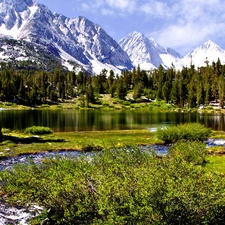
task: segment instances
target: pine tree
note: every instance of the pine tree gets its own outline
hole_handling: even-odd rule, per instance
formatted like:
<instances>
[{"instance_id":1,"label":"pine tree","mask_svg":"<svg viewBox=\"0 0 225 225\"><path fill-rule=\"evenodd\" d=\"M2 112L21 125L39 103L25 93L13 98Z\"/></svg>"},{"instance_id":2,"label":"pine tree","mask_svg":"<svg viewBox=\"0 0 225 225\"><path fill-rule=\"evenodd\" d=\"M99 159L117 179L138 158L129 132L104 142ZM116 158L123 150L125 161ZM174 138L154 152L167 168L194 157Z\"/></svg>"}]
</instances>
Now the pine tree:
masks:
<instances>
[{"instance_id":1,"label":"pine tree","mask_svg":"<svg viewBox=\"0 0 225 225\"><path fill-rule=\"evenodd\" d=\"M139 83L135 85L134 90L133 98L136 100L136 99L141 97L143 90L143 86L141 82L139 82Z\"/></svg>"},{"instance_id":2,"label":"pine tree","mask_svg":"<svg viewBox=\"0 0 225 225\"><path fill-rule=\"evenodd\" d=\"M124 81L122 75L118 81L117 86L117 87L116 91L117 95L118 98L124 100L127 94L127 91L124 85Z\"/></svg>"},{"instance_id":3,"label":"pine tree","mask_svg":"<svg viewBox=\"0 0 225 225\"><path fill-rule=\"evenodd\" d=\"M220 107L223 108L224 106L225 89L225 81L223 76L221 75L219 78L219 83L218 81L219 85L219 93Z\"/></svg>"},{"instance_id":4,"label":"pine tree","mask_svg":"<svg viewBox=\"0 0 225 225\"><path fill-rule=\"evenodd\" d=\"M166 81L163 86L162 89L162 95L164 100L168 103L169 101L171 89L171 85L169 81Z\"/></svg>"},{"instance_id":5,"label":"pine tree","mask_svg":"<svg viewBox=\"0 0 225 225\"><path fill-rule=\"evenodd\" d=\"M3 137L2 132L2 128L0 123L0 143L2 141Z\"/></svg>"}]
</instances>

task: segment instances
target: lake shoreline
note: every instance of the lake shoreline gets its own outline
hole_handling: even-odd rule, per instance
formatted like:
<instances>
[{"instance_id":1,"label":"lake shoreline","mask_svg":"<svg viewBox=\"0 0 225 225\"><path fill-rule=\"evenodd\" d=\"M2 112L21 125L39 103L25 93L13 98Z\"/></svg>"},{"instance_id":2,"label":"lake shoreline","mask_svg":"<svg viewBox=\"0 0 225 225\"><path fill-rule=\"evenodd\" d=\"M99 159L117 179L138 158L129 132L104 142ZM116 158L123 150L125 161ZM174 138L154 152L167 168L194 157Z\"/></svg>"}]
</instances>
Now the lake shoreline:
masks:
<instances>
[{"instance_id":1,"label":"lake shoreline","mask_svg":"<svg viewBox=\"0 0 225 225\"><path fill-rule=\"evenodd\" d=\"M163 100L157 101L152 101L132 103L129 101L122 101L116 100L113 102L103 95L102 100L100 104L91 104L87 107L82 107L77 101L79 100L60 102L46 102L41 105L29 106L23 105L19 105L15 103L5 102L0 102L0 111L3 110L64 110L68 109L91 110L105 110L110 111L117 110L115 111L122 110L148 110L164 112L187 112L210 113L220 113L225 114L225 109L216 107L209 106L196 108L181 107L181 108L173 106L172 104L167 103Z\"/></svg>"}]
</instances>

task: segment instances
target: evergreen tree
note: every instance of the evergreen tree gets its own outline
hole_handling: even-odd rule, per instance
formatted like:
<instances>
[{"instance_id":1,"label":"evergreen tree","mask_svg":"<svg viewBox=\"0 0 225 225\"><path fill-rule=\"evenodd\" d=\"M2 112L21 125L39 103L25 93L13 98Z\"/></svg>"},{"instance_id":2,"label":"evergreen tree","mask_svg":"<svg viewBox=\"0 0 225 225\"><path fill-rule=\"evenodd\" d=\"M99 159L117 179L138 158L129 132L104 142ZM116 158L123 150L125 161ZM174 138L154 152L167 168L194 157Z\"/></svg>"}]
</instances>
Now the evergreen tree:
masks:
<instances>
[{"instance_id":1,"label":"evergreen tree","mask_svg":"<svg viewBox=\"0 0 225 225\"><path fill-rule=\"evenodd\" d=\"M93 85L89 85L87 88L86 93L86 106L89 107L89 103L94 103L95 101L94 90L92 86Z\"/></svg>"},{"instance_id":2,"label":"evergreen tree","mask_svg":"<svg viewBox=\"0 0 225 225\"><path fill-rule=\"evenodd\" d=\"M142 82L139 82L139 83L135 85L134 90L133 98L136 100L136 99L141 97L143 91L143 87Z\"/></svg>"},{"instance_id":3,"label":"evergreen tree","mask_svg":"<svg viewBox=\"0 0 225 225\"><path fill-rule=\"evenodd\" d=\"M171 89L171 85L169 81L166 81L163 86L162 89L162 95L164 100L168 103L170 98Z\"/></svg>"},{"instance_id":4,"label":"evergreen tree","mask_svg":"<svg viewBox=\"0 0 225 225\"><path fill-rule=\"evenodd\" d=\"M170 94L171 101L175 106L179 106L180 102L179 86L178 80L175 80L172 85L171 91Z\"/></svg>"},{"instance_id":5,"label":"evergreen tree","mask_svg":"<svg viewBox=\"0 0 225 225\"><path fill-rule=\"evenodd\" d=\"M219 93L220 107L223 108L224 108L224 104L225 90L225 81L223 75L220 75L218 85L219 83Z\"/></svg>"},{"instance_id":6,"label":"evergreen tree","mask_svg":"<svg viewBox=\"0 0 225 225\"><path fill-rule=\"evenodd\" d=\"M2 127L0 123L0 141L1 143L3 138L2 131Z\"/></svg>"},{"instance_id":7,"label":"evergreen tree","mask_svg":"<svg viewBox=\"0 0 225 225\"><path fill-rule=\"evenodd\" d=\"M127 91L124 85L124 81L122 75L118 81L117 85L116 92L118 98L124 100L127 94Z\"/></svg>"}]
</instances>

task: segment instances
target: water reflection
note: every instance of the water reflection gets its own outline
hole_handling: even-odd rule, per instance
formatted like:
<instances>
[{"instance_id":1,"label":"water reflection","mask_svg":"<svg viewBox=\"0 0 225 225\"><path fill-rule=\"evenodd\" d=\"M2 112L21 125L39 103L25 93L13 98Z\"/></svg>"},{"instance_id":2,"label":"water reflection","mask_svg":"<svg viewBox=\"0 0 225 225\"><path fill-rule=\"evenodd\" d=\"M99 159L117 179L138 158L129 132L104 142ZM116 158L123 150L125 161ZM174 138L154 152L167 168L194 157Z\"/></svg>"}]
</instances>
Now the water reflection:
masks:
<instances>
[{"instance_id":1,"label":"water reflection","mask_svg":"<svg viewBox=\"0 0 225 225\"><path fill-rule=\"evenodd\" d=\"M203 124L207 127L210 127L215 130L225 130L225 120L223 114L208 114L190 113L168 112L155 112L147 111L143 112L139 111L112 111L90 110L91 111L83 110L56 110L58 111L44 110L40 111L38 110L12 111L6 110L8 111L0 111L0 122L3 128L4 127L12 129L23 130L27 127L32 126L47 126L51 128L55 131L81 131L104 130L140 129L147 129L152 127L167 126L192 122L197 122Z\"/></svg>"}]
</instances>

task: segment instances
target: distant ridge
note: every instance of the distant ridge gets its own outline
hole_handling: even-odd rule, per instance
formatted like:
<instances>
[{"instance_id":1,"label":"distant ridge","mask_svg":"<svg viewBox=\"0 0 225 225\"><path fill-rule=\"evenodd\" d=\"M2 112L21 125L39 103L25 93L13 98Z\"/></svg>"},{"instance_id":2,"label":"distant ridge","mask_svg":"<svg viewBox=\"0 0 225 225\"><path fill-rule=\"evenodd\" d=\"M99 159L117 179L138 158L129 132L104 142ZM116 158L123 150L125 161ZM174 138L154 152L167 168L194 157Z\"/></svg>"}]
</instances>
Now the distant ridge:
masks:
<instances>
[{"instance_id":1,"label":"distant ridge","mask_svg":"<svg viewBox=\"0 0 225 225\"><path fill-rule=\"evenodd\" d=\"M220 47L210 40L209 40L199 47L198 47L183 57L178 53L174 50L170 48L165 48L158 44L154 39L145 37L144 35L136 31L129 34L125 37L120 40L119 43L123 49L128 55L135 66L139 65L143 69L151 69L158 68L160 64L166 69L172 66L177 69L182 69L182 67L190 67L191 62L196 68L198 67L205 66L206 58L208 63L212 64L213 60L215 63L219 58L222 64L225 64L225 50L221 49Z\"/></svg>"}]
</instances>

